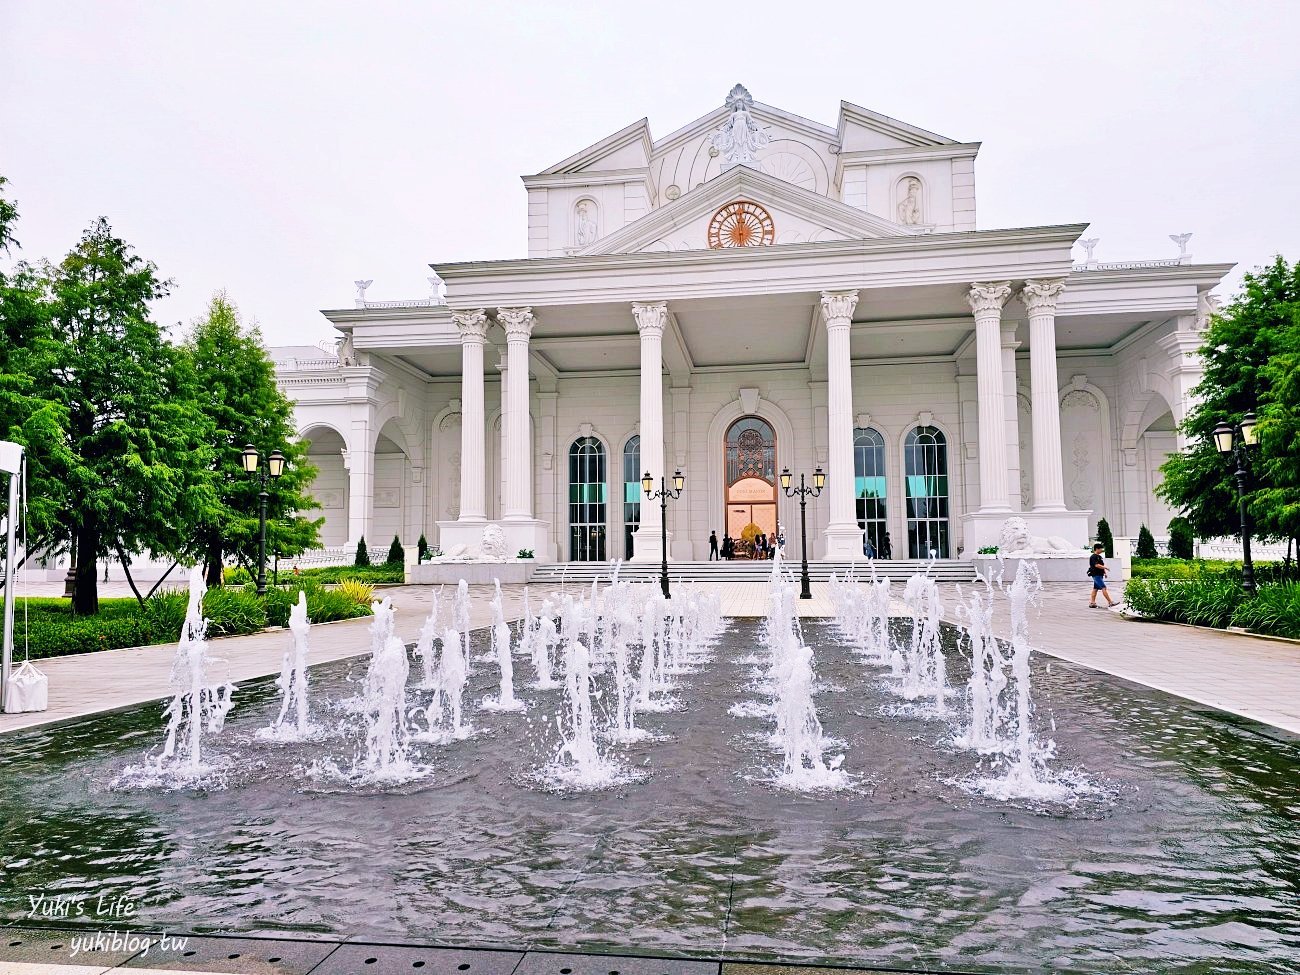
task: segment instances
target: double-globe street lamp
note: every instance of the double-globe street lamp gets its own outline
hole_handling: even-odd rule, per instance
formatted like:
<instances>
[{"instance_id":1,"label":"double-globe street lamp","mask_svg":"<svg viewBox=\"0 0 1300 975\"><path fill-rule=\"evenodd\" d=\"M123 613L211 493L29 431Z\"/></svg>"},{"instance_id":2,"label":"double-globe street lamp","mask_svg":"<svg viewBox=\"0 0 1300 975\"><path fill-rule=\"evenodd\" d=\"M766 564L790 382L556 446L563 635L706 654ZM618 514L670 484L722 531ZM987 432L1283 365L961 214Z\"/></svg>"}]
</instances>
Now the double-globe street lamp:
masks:
<instances>
[{"instance_id":1,"label":"double-globe street lamp","mask_svg":"<svg viewBox=\"0 0 1300 975\"><path fill-rule=\"evenodd\" d=\"M661 513L661 572L660 579L663 596L667 599L671 598L667 564L667 551L666 512L667 502L670 497L674 500L679 499L684 489L685 478L679 468L672 477L673 488L669 489L663 476L660 477L660 489L654 492L654 480L649 471L645 472L642 479L642 487L647 499L660 501Z\"/></svg>"},{"instance_id":2,"label":"double-globe street lamp","mask_svg":"<svg viewBox=\"0 0 1300 975\"><path fill-rule=\"evenodd\" d=\"M1248 453L1258 447L1255 413L1247 412L1236 427L1225 421L1218 424L1212 434L1218 452L1223 455L1233 455L1236 463L1235 473L1243 551L1242 587L1247 593L1253 595L1256 590L1250 544L1250 532L1245 494L1248 474Z\"/></svg>"},{"instance_id":3,"label":"double-globe street lamp","mask_svg":"<svg viewBox=\"0 0 1300 975\"><path fill-rule=\"evenodd\" d=\"M804 474L800 472L800 485L797 489L791 486L792 475L788 467L784 468L780 476L781 487L787 497L799 496L800 514L802 567L801 568L801 588L800 599L812 599L807 557L806 532L806 506L808 497L818 497L825 484L826 476L820 466L815 469L813 476L814 487L807 487Z\"/></svg>"},{"instance_id":4,"label":"double-globe street lamp","mask_svg":"<svg viewBox=\"0 0 1300 975\"><path fill-rule=\"evenodd\" d=\"M258 474L260 485L259 503L260 525L258 556L257 595L266 595L266 534L268 495L267 488L269 478L278 478L283 474L286 458L279 450L273 451L267 459L266 467L261 466L259 451L249 443L242 452L241 461L245 473Z\"/></svg>"}]
</instances>

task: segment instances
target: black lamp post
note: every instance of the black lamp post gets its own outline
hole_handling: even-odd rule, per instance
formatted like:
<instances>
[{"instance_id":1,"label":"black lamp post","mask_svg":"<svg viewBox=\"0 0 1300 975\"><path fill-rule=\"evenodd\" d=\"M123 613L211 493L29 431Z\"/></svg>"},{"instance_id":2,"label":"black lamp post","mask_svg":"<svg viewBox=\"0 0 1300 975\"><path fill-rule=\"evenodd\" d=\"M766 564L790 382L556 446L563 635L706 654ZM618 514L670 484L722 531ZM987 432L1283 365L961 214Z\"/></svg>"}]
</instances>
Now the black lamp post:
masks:
<instances>
[{"instance_id":1,"label":"black lamp post","mask_svg":"<svg viewBox=\"0 0 1300 975\"><path fill-rule=\"evenodd\" d=\"M666 536L666 511L667 501L670 497L675 500L680 497L684 488L685 477L678 468L672 478L673 488L668 490L664 476L660 476L660 487L658 491L653 491L654 481L648 470L642 477L642 486L646 497L651 500L659 499L661 508L661 588L664 598L670 599L671 597L667 565Z\"/></svg>"},{"instance_id":2,"label":"black lamp post","mask_svg":"<svg viewBox=\"0 0 1300 975\"><path fill-rule=\"evenodd\" d=\"M1239 515L1243 548L1242 587L1248 594L1253 595L1256 591L1250 545L1250 533L1245 495L1248 472L1248 453L1257 447L1256 418L1254 412L1246 412L1237 428L1226 422L1220 422L1212 434L1218 452L1224 455L1233 455L1236 463L1235 475L1238 495Z\"/></svg>"},{"instance_id":3,"label":"black lamp post","mask_svg":"<svg viewBox=\"0 0 1300 975\"><path fill-rule=\"evenodd\" d=\"M266 593L266 531L268 494L267 489L269 478L277 478L282 475L287 458L277 449L268 458L266 467L260 466L260 454L252 444L245 447L241 455L242 466L246 473L258 475L260 485L259 504L260 529L258 557L257 593L260 597Z\"/></svg>"},{"instance_id":4,"label":"black lamp post","mask_svg":"<svg viewBox=\"0 0 1300 975\"><path fill-rule=\"evenodd\" d=\"M800 473L800 485L797 489L791 487L792 476L788 468L784 468L780 476L781 487L787 497L799 496L801 536L801 554L802 558L800 599L812 599L808 566L806 539L806 505L808 497L818 497L825 484L826 476L819 465L813 475L814 487L806 486L805 475Z\"/></svg>"}]
</instances>

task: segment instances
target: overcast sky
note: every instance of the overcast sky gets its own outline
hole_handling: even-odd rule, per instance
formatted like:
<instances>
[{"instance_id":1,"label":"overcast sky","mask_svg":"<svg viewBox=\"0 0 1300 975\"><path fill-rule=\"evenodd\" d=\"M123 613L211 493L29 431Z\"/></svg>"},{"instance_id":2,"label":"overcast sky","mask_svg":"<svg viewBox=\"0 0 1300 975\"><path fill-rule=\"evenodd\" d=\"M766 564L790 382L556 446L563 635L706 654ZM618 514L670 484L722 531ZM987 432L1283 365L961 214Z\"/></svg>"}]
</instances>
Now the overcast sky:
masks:
<instances>
[{"instance_id":1,"label":"overcast sky","mask_svg":"<svg viewBox=\"0 0 1300 975\"><path fill-rule=\"evenodd\" d=\"M429 262L516 257L526 252L526 200L520 180L646 115L656 139L715 108L738 80L760 101L833 126L841 98L962 141L984 142L975 169L980 229L1090 221L1101 261L1175 256L1169 233L1191 232L1194 259L1256 266L1278 252L1300 261L1300 2L1158 2L890 3L571 3L259 2L3 0L0 4L0 169L20 207L21 257L62 256L91 219L101 214L176 286L156 310L162 323L192 320L217 288L226 290L273 344L314 343L332 331L317 309L351 305L354 278L371 278L373 300L424 296Z\"/></svg>"}]
</instances>

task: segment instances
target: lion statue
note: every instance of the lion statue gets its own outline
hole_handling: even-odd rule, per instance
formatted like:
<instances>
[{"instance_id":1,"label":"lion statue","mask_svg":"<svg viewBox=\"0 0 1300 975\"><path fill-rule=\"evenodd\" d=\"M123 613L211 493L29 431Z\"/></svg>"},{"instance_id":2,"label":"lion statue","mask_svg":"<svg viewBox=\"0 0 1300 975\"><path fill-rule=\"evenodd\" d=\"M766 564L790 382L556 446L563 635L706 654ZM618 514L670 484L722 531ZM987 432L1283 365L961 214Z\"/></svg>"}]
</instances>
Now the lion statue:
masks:
<instances>
[{"instance_id":1,"label":"lion statue","mask_svg":"<svg viewBox=\"0 0 1300 975\"><path fill-rule=\"evenodd\" d=\"M505 562L508 558L506 537L502 528L498 524L490 523L483 530L479 554L480 560L495 562Z\"/></svg>"},{"instance_id":2,"label":"lion statue","mask_svg":"<svg viewBox=\"0 0 1300 975\"><path fill-rule=\"evenodd\" d=\"M1077 547L1061 536L1036 536L1031 533L1025 519L1014 516L1005 520L1001 528L999 539L999 556L1026 556L1074 553Z\"/></svg>"}]
</instances>

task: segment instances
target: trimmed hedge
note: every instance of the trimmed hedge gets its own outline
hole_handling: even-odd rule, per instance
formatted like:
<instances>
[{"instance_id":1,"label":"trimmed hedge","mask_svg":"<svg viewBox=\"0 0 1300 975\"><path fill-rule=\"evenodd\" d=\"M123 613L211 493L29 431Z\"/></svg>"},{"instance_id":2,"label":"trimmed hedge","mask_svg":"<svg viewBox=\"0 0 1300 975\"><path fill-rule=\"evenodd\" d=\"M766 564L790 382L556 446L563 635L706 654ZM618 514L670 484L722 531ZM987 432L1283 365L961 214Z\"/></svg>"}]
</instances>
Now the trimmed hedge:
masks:
<instances>
[{"instance_id":1,"label":"trimmed hedge","mask_svg":"<svg viewBox=\"0 0 1300 975\"><path fill-rule=\"evenodd\" d=\"M142 607L135 598L100 599L100 613L89 617L73 616L69 599L37 598L21 600L15 611L15 648L20 659L23 652L22 635L25 602L29 653L34 659L175 642L179 638L188 605L188 594L183 591L165 591L150 597ZM204 597L204 615L209 619L208 636L220 636L253 633L272 625L287 625L289 613L300 589L307 592L308 617L314 622L327 622L371 615L369 603L359 604L346 593L323 588L318 581L306 579L284 588L269 589L264 600L257 596L253 583L241 588L224 587L209 590Z\"/></svg>"},{"instance_id":2,"label":"trimmed hedge","mask_svg":"<svg viewBox=\"0 0 1300 975\"><path fill-rule=\"evenodd\" d=\"M1239 561L1200 559L1178 559L1168 558L1138 559L1132 560L1132 575L1134 579L1194 579L1206 577L1229 577L1240 582L1243 564ZM1287 581L1287 566L1277 562L1255 562L1254 574L1257 581L1264 582ZM1293 563L1291 570L1293 579L1296 570Z\"/></svg>"},{"instance_id":3,"label":"trimmed hedge","mask_svg":"<svg viewBox=\"0 0 1300 975\"><path fill-rule=\"evenodd\" d=\"M353 566L332 566L300 570L298 577L289 577L282 569L281 574L282 581L288 578L313 579L320 583L333 584L351 579L372 584L393 583L400 584L405 581L404 565L383 564L363 567Z\"/></svg>"}]
</instances>

